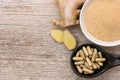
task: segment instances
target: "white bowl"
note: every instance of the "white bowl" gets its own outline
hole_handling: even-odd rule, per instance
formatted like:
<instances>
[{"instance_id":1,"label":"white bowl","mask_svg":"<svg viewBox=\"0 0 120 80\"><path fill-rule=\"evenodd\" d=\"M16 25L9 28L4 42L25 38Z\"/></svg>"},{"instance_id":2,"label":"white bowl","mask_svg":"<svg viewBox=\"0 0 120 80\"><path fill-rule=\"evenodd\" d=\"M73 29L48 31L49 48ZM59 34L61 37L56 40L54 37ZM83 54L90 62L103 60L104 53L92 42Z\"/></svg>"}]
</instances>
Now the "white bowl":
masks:
<instances>
[{"instance_id":1,"label":"white bowl","mask_svg":"<svg viewBox=\"0 0 120 80\"><path fill-rule=\"evenodd\" d=\"M95 43L102 46L106 46L110 47L111 46L115 46L120 45L120 40L111 42L107 42L99 40L92 36L87 30L84 23L85 23L84 20L84 18L86 10L89 6L94 0L86 0L86 1L82 8L80 15L80 26L82 30L82 31L87 38L94 43Z\"/></svg>"}]
</instances>

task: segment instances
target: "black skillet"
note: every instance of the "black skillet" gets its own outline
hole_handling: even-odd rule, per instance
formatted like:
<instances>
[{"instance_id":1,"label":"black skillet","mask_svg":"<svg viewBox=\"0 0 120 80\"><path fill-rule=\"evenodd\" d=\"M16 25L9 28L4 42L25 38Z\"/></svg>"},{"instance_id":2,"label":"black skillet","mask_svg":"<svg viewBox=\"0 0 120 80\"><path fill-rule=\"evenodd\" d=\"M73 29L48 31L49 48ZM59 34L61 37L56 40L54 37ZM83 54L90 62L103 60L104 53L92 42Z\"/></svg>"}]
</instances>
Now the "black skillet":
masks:
<instances>
[{"instance_id":1,"label":"black skillet","mask_svg":"<svg viewBox=\"0 0 120 80\"><path fill-rule=\"evenodd\" d=\"M71 56L70 61L71 67L76 74L81 77L88 78L92 78L98 76L106 71L111 68L116 66L120 65L120 56L112 54L109 53L104 50L98 46L94 44L86 43L87 44L83 44L79 46L79 47L74 50ZM95 70L95 73L91 74L86 74L88 75L82 74L80 74L76 68L76 65L75 67L74 63L72 59L80 49L82 49L83 46L91 46L89 47L95 48L99 51L101 51L104 58L106 58L106 61L102 64L104 64L103 67L99 68L101 69Z\"/></svg>"}]
</instances>

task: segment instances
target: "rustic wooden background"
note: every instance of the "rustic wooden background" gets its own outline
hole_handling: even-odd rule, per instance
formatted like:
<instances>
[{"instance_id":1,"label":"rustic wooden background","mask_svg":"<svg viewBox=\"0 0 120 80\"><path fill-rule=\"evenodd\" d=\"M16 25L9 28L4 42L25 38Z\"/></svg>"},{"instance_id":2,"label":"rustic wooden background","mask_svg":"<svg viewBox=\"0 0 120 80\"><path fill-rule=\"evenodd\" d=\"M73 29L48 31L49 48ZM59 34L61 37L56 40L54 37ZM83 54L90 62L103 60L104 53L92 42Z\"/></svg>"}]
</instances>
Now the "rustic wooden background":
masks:
<instances>
[{"instance_id":1,"label":"rustic wooden background","mask_svg":"<svg viewBox=\"0 0 120 80\"><path fill-rule=\"evenodd\" d=\"M70 54L71 56L71 51L69 51L61 44L54 42L51 38L49 33L49 29L56 28L53 24L51 20L53 17L59 18L59 12L58 8L56 4L56 0L0 0L0 80L97 80L120 80L120 68L119 66L111 69L106 72L100 76L92 79L87 79L81 78L75 75L71 69L69 62ZM79 26L73 26L75 27L68 28L74 35L78 41L78 45L82 44L83 43L89 42L83 34L80 29ZM106 50L111 53L120 55L120 46L116 46L118 47L112 47L110 48L102 47Z\"/></svg>"}]
</instances>

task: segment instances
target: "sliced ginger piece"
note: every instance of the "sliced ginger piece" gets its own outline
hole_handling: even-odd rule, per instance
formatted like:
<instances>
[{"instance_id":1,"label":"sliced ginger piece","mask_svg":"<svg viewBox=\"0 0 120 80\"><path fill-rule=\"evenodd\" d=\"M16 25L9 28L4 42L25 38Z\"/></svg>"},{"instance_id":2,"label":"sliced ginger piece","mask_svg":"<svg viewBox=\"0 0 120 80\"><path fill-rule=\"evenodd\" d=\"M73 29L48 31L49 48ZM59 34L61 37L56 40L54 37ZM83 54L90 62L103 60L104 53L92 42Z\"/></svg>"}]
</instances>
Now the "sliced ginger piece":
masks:
<instances>
[{"instance_id":1,"label":"sliced ginger piece","mask_svg":"<svg viewBox=\"0 0 120 80\"><path fill-rule=\"evenodd\" d=\"M63 41L64 44L68 50L73 50L76 46L77 43L75 38L69 30L65 30L64 32Z\"/></svg>"},{"instance_id":2,"label":"sliced ginger piece","mask_svg":"<svg viewBox=\"0 0 120 80\"><path fill-rule=\"evenodd\" d=\"M54 29L50 30L51 37L57 42L62 43L63 41L63 31L61 30Z\"/></svg>"}]
</instances>

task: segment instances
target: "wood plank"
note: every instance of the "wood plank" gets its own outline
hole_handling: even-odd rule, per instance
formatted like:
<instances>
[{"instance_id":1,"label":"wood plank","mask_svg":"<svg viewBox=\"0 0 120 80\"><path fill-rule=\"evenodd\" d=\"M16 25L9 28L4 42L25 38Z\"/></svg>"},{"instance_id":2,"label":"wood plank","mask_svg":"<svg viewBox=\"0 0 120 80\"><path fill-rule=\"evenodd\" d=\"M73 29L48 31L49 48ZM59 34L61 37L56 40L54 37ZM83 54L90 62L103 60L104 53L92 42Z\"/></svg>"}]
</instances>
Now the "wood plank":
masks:
<instances>
[{"instance_id":1,"label":"wood plank","mask_svg":"<svg viewBox=\"0 0 120 80\"><path fill-rule=\"evenodd\" d=\"M71 69L69 61L70 56L72 52L67 50L64 46L63 44L60 44L53 41L50 36L49 31L50 29L55 28L56 28L53 24L51 20L53 18L59 18L59 12L58 8L56 4L56 0L0 0L0 80L86 80L83 78L77 77L73 72ZM90 79L88 80L115 80L119 80L120 76L118 75L120 74L119 67L117 67L110 70L99 77L98 78ZM74 27L68 28L74 34L77 39L79 45L86 42L89 42L83 34L80 29L78 25ZM117 47L108 48L104 48L110 52L116 54L120 54L120 46Z\"/></svg>"}]
</instances>

